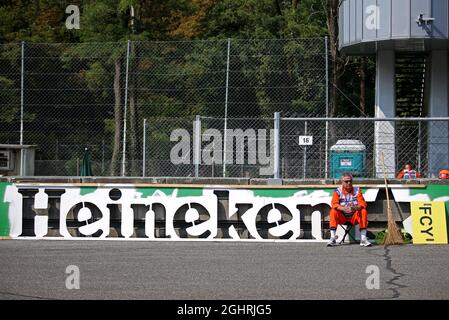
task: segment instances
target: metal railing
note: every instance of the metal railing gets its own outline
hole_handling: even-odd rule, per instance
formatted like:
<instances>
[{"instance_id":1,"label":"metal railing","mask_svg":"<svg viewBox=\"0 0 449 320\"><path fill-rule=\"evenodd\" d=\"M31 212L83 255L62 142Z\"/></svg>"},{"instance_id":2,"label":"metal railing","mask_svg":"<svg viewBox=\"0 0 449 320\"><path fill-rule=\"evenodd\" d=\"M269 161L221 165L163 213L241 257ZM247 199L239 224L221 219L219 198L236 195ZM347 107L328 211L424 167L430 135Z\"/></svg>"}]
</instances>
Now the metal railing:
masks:
<instances>
[{"instance_id":1,"label":"metal railing","mask_svg":"<svg viewBox=\"0 0 449 320\"><path fill-rule=\"evenodd\" d=\"M282 178L287 179L339 178L342 172L349 171L358 177L371 178L383 178L385 172L390 179L394 177L407 161L425 177L437 177L439 170L449 167L449 118L388 118L384 119L368 118L282 118L278 115L273 118L227 118L227 135L224 130L225 118L199 117L189 119L147 119L144 134L146 139L144 176L222 177ZM382 152L385 160L381 161ZM279 143L275 142L278 135ZM201 128L201 132L194 129Z\"/></svg>"}]
</instances>

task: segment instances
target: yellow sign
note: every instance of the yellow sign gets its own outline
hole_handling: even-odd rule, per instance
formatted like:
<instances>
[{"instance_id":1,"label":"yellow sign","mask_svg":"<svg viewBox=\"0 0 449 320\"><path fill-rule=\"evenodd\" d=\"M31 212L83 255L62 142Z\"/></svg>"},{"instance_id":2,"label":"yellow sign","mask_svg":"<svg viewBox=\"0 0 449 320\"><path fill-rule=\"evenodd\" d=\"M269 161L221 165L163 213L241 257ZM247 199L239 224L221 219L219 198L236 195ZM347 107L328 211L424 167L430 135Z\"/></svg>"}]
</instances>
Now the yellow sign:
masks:
<instances>
[{"instance_id":1,"label":"yellow sign","mask_svg":"<svg viewBox=\"0 0 449 320\"><path fill-rule=\"evenodd\" d=\"M411 210L413 230L413 244L448 244L448 239L446 225L445 203L440 201L428 201L424 202L420 201L411 201Z\"/></svg>"}]
</instances>

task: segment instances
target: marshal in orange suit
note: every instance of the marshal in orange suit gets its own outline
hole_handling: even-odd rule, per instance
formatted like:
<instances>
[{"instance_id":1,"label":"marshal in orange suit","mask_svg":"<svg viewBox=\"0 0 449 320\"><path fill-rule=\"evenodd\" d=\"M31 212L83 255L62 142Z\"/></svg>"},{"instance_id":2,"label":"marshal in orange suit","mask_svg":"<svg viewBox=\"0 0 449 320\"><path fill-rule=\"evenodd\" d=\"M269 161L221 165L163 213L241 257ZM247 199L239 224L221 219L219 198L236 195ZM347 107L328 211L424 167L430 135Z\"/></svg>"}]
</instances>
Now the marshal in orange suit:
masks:
<instances>
[{"instance_id":1,"label":"marshal in orange suit","mask_svg":"<svg viewBox=\"0 0 449 320\"><path fill-rule=\"evenodd\" d=\"M368 240L366 235L368 224L368 218L367 205L360 188L353 186L353 178L351 173L344 173L342 177L342 185L335 190L333 194L330 213L330 221L329 225L331 236L327 246L332 246L336 245L336 230L338 225L349 222L354 225L358 224L361 232L361 240L360 245L366 247L371 246L371 244Z\"/></svg>"}]
</instances>

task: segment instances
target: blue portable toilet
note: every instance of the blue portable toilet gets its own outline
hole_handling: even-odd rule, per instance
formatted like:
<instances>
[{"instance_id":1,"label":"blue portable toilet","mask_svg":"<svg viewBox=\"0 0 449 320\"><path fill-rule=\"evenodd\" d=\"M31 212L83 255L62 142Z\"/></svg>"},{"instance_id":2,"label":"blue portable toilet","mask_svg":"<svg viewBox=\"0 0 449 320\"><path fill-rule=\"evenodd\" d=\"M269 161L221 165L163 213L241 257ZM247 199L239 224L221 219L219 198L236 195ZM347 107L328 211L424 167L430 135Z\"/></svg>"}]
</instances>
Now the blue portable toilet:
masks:
<instances>
[{"instance_id":1,"label":"blue portable toilet","mask_svg":"<svg viewBox=\"0 0 449 320\"><path fill-rule=\"evenodd\" d=\"M366 149L365 145L359 140L338 140L337 143L330 148L331 153L330 156L331 164L330 169L332 178L340 178L344 172L351 172L354 176L359 177L363 177L365 173Z\"/></svg>"}]
</instances>

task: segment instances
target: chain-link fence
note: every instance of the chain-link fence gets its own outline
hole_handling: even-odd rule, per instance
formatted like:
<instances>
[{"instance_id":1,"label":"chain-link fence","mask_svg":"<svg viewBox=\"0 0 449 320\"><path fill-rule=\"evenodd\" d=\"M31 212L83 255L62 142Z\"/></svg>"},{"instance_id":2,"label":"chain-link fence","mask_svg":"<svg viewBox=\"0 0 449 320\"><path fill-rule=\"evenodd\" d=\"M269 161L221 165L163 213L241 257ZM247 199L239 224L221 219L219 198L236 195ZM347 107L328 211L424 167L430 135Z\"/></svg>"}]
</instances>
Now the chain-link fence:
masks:
<instances>
[{"instance_id":1,"label":"chain-link fence","mask_svg":"<svg viewBox=\"0 0 449 320\"><path fill-rule=\"evenodd\" d=\"M264 177L278 176L284 178L324 178L337 176L341 170L353 171L364 177L380 177L384 169L391 178L407 162L411 162L425 177L435 176L441 168L448 168L448 119L392 119L385 121L370 119L325 119L327 102L327 67L326 40L318 39L220 40L155 42L44 44L25 43L0 45L0 144L34 145L36 149L35 175L78 176L84 147L89 147L94 174L98 176L119 175L135 176ZM279 112L284 118L273 119L274 112ZM386 161L380 160L383 153Z\"/></svg>"},{"instance_id":2,"label":"chain-link fence","mask_svg":"<svg viewBox=\"0 0 449 320\"><path fill-rule=\"evenodd\" d=\"M117 175L119 171L123 120L126 44L39 44L25 43L16 46L4 45L0 46L0 78L3 82L0 86L1 108L0 121L1 125L0 136L3 143L19 143L36 146L35 174L40 175L79 175L79 164L85 147L89 148L94 159L93 168L97 175ZM3 70L12 70L14 78L9 77ZM14 127L14 132L8 132L9 125Z\"/></svg>"},{"instance_id":3,"label":"chain-link fence","mask_svg":"<svg viewBox=\"0 0 449 320\"><path fill-rule=\"evenodd\" d=\"M286 116L302 117L326 116L327 54L325 38L310 39L233 39L193 41L100 43L43 44L27 43L0 45L0 144L13 144L34 145L36 149L35 175L79 175L79 162L85 147L90 149L94 174L99 176L116 175L138 176L142 174L142 131L143 119L157 117L162 119L167 117L188 118L196 115L226 118L268 118L277 110ZM230 173L245 170L229 166ZM157 174L152 168L148 165L147 174ZM216 166L213 174L224 169ZM180 175L188 169L178 169Z\"/></svg>"},{"instance_id":4,"label":"chain-link fence","mask_svg":"<svg viewBox=\"0 0 449 320\"><path fill-rule=\"evenodd\" d=\"M7 144L19 144L21 141L21 124L20 120L21 98L21 48L20 44L6 44L0 46L0 121L1 142Z\"/></svg>"},{"instance_id":5,"label":"chain-link fence","mask_svg":"<svg viewBox=\"0 0 449 320\"><path fill-rule=\"evenodd\" d=\"M273 119L266 118L231 118L197 117L190 120L182 119L146 119L145 162L145 175L150 176L213 177L246 177L269 176L273 175L273 141L274 137Z\"/></svg>"},{"instance_id":6,"label":"chain-link fence","mask_svg":"<svg viewBox=\"0 0 449 320\"><path fill-rule=\"evenodd\" d=\"M395 177L405 163L410 163L424 177L437 177L439 170L449 168L449 118L399 118L393 119L351 118L347 119L339 118L226 118L198 117L190 119L146 119L144 158L146 170L142 171L147 176L220 177L232 177L271 178L276 176L274 172L279 171L279 177L286 179L305 179L340 178L343 172L352 172L356 177L371 178ZM280 124L277 130L276 121Z\"/></svg>"}]
</instances>

